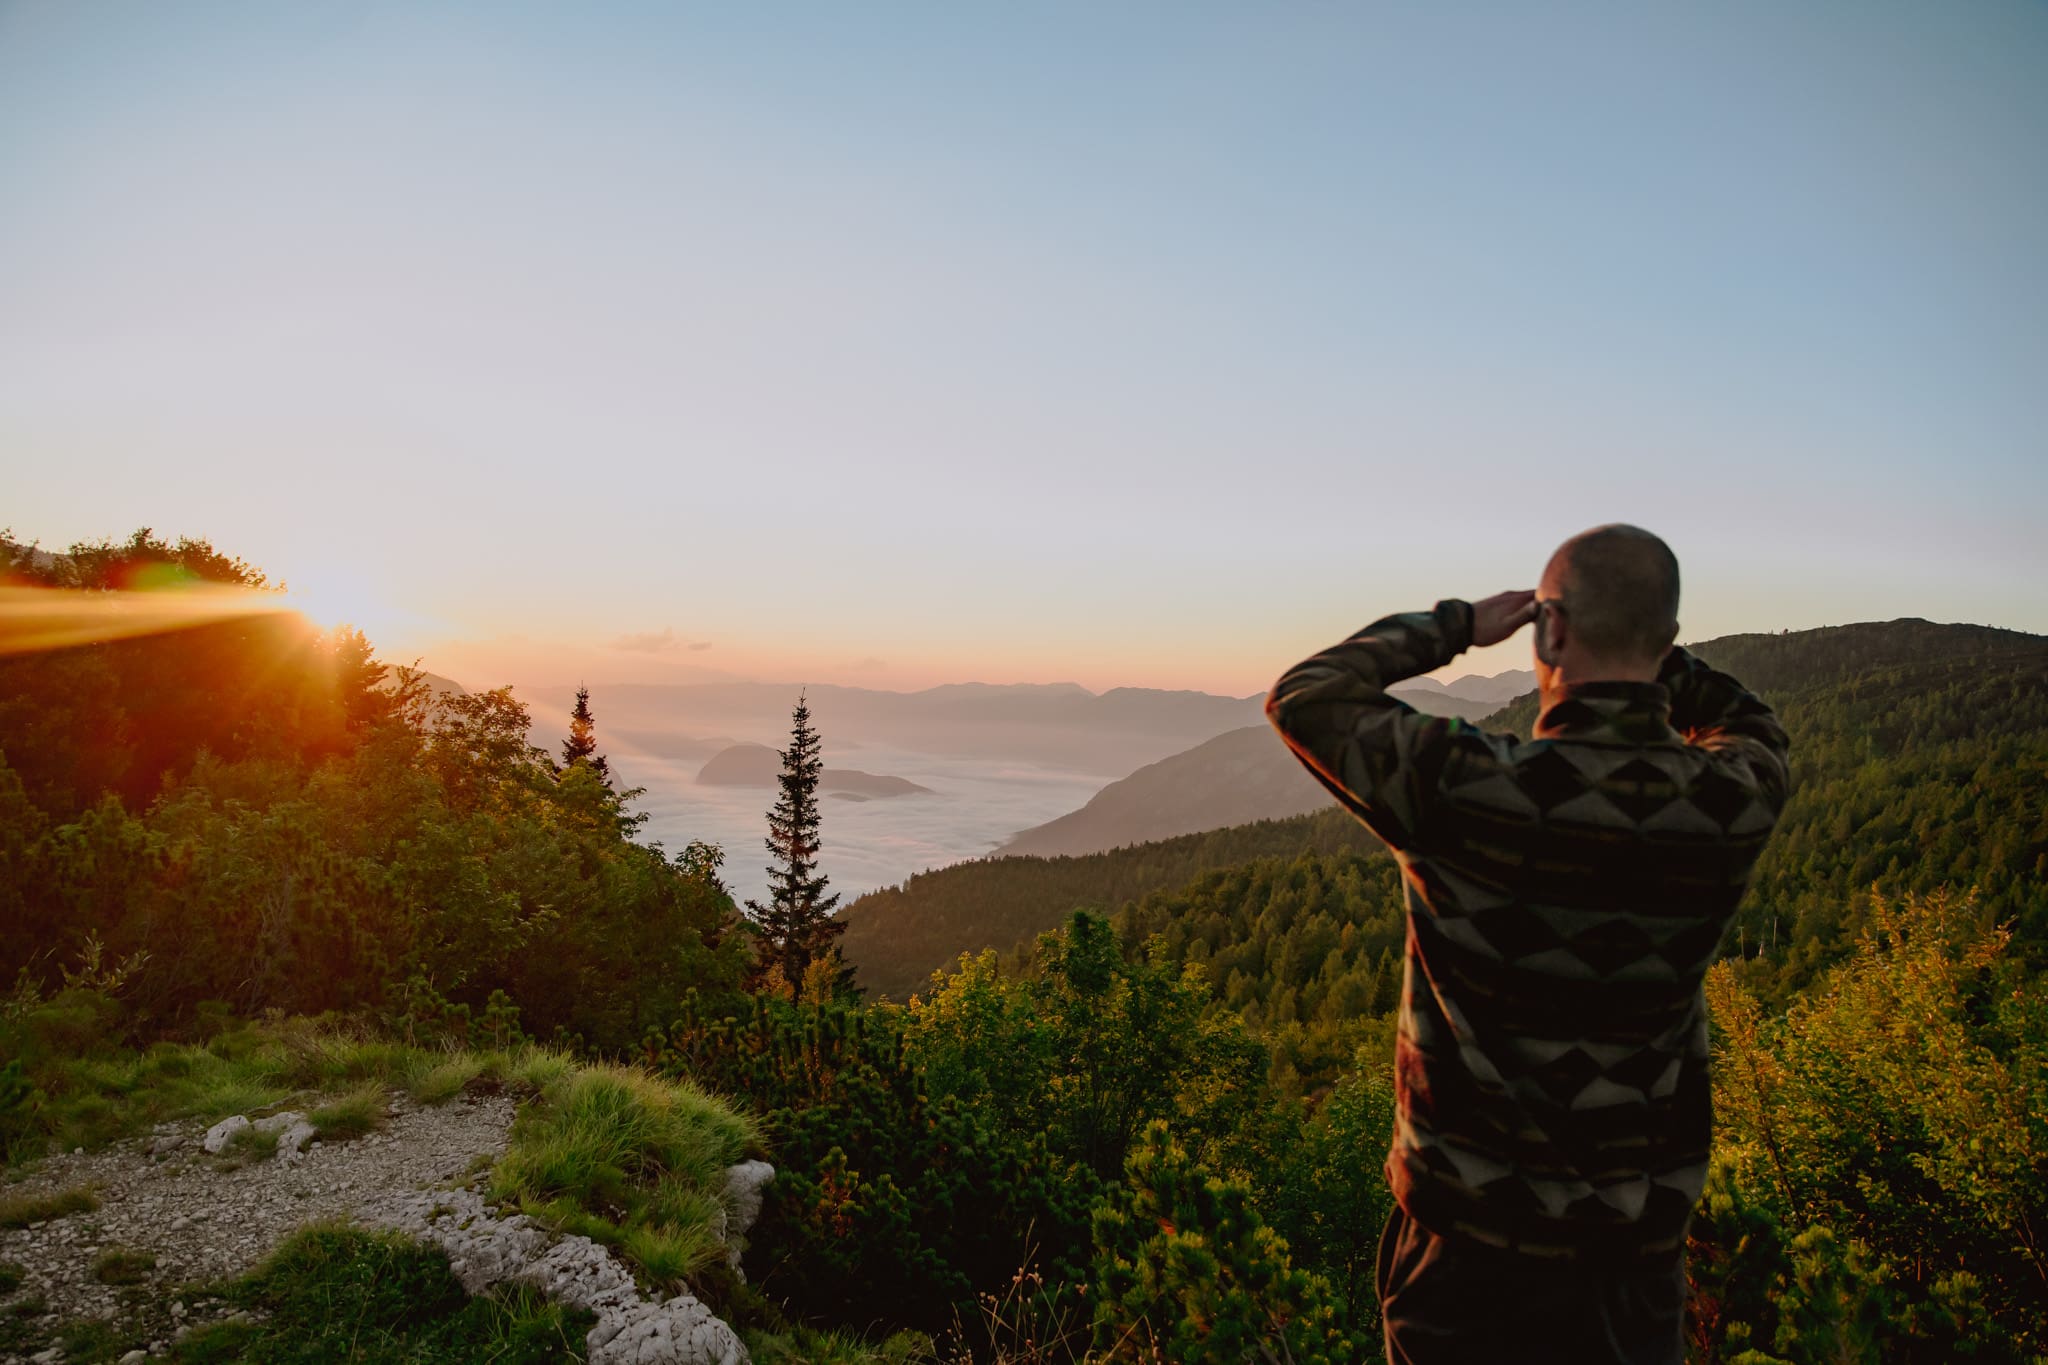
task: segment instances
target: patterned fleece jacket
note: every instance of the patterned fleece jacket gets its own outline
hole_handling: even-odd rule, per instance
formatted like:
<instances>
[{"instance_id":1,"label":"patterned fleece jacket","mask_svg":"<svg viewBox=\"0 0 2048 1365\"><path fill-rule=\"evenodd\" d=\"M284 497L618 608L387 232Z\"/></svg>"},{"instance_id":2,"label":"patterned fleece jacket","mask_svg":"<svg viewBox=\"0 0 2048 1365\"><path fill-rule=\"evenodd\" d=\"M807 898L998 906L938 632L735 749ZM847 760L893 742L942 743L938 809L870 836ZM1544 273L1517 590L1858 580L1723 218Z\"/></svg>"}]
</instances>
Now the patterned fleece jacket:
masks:
<instances>
[{"instance_id":1,"label":"patterned fleece jacket","mask_svg":"<svg viewBox=\"0 0 2048 1365\"><path fill-rule=\"evenodd\" d=\"M1407 931L1396 1057L1396 1121L1385 1173L1402 1209L1430 1232L1540 1256L1623 1262L1678 1254L1705 1177L1711 1124L1706 1012L1701 984L1787 794L1787 738L1771 710L1734 680L1674 647L1655 681L1577 684L1543 711L1528 742L1416 711L1385 692L1389 685L1443 666L1471 644L1473 607L1449 599L1430 612L1390 616L1286 672L1269 694L1267 715L1305 766L1393 850L1404 874Z\"/></svg>"}]
</instances>

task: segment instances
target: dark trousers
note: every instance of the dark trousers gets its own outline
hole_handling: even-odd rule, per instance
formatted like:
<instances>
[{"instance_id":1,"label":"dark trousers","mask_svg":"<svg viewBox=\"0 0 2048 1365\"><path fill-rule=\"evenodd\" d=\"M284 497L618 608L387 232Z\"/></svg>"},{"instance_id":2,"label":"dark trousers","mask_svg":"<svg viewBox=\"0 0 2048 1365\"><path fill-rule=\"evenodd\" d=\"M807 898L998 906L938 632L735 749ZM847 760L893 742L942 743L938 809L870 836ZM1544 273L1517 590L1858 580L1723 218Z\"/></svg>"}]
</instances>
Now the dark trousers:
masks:
<instances>
[{"instance_id":1,"label":"dark trousers","mask_svg":"<svg viewBox=\"0 0 2048 1365\"><path fill-rule=\"evenodd\" d=\"M1414 1222L1397 1205L1384 1229L1378 1253L1377 1278L1389 1365L1539 1365L1548 1361L1581 1365L1683 1365L1686 1286L1682 1255L1653 1268L1613 1269L1539 1258L1440 1238Z\"/></svg>"}]
</instances>

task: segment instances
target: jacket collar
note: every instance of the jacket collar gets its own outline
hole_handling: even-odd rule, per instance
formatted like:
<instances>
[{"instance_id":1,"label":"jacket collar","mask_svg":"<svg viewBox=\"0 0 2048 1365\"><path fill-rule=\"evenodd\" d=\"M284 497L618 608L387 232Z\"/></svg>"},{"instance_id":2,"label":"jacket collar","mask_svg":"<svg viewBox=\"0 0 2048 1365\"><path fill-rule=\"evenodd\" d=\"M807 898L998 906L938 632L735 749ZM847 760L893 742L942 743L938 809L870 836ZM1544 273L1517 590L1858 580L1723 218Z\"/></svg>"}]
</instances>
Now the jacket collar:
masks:
<instances>
[{"instance_id":1,"label":"jacket collar","mask_svg":"<svg viewBox=\"0 0 2048 1365\"><path fill-rule=\"evenodd\" d=\"M1669 719L1671 701L1668 689L1660 682L1598 681L1570 685L1559 699L1543 710L1533 730L1537 739L1599 740L1637 745L1675 738Z\"/></svg>"}]
</instances>

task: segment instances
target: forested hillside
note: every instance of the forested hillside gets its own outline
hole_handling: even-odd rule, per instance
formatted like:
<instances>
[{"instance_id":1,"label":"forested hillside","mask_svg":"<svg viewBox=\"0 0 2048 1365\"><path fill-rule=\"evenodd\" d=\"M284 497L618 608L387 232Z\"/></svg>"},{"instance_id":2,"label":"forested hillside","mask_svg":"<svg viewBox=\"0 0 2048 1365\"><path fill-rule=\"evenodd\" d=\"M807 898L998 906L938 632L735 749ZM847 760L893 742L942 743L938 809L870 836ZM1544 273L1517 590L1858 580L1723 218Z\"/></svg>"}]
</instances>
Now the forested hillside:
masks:
<instances>
[{"instance_id":1,"label":"forested hillside","mask_svg":"<svg viewBox=\"0 0 2048 1365\"><path fill-rule=\"evenodd\" d=\"M424 678L378 664L360 633L319 633L296 615L268 610L199 626L64 650L0 656L0 974L51 987L82 944L95 943L107 962L147 962L128 994L139 1028L181 1026L203 1009L374 1010L393 1017L454 1008L481 1016L496 999L516 999L530 1027L621 1047L667 1019L684 988L738 988L743 960L713 849L666 851L633 842L639 823L607 776L584 763L561 767L527 741L531 715L507 690L433 696ZM171 544L143 532L37 563L16 551L10 577L87 595L141 583L174 595L185 582L262 587L262 574L196 540Z\"/></svg>"},{"instance_id":2,"label":"forested hillside","mask_svg":"<svg viewBox=\"0 0 2048 1365\"><path fill-rule=\"evenodd\" d=\"M842 913L848 925L841 946L866 989L899 1000L925 985L932 972L954 965L960 955L991 947L1008 950L1059 924L1073 907L1110 909L1162 888L1176 888L1199 873L1276 855L1291 857L1304 852L1366 851L1376 842L1353 820L1334 807L1323 813L1237 826L1078 857L1008 857L977 860L914 876L902 885L861 896Z\"/></svg>"},{"instance_id":3,"label":"forested hillside","mask_svg":"<svg viewBox=\"0 0 2048 1365\"><path fill-rule=\"evenodd\" d=\"M1982 914L2016 924L2017 950L2037 963L2048 948L2048 638L1984 627L1941 625L1911 619L1778 635L1737 635L1696 646L1700 656L1759 690L1778 709L1792 740L1793 791L1738 917L1733 950L1753 959L1744 979L1775 1001L1838 957L1874 887L1893 894L1949 886L1975 888ZM1526 736L1537 717L1535 699L1526 697L1500 713L1490 724Z\"/></svg>"}]
</instances>

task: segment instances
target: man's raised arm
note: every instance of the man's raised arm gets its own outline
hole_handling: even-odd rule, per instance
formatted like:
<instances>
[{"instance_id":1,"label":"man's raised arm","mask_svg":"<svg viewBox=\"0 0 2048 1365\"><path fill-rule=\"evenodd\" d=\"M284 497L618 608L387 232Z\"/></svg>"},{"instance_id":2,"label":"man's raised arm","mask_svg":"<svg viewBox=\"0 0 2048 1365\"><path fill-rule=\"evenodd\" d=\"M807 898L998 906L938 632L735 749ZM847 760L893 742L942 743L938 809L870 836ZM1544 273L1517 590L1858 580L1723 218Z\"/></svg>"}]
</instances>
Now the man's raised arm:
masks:
<instances>
[{"instance_id":1,"label":"man's raised arm","mask_svg":"<svg viewBox=\"0 0 2048 1365\"><path fill-rule=\"evenodd\" d=\"M1443 666L1473 643L1474 608L1463 600L1446 599L1431 611L1390 615L1288 670L1272 688L1265 707L1269 719L1305 767L1386 842L1400 848L1411 838L1435 778L1436 754L1448 726L1443 718L1426 716L1386 693L1387 686Z\"/></svg>"},{"instance_id":2,"label":"man's raised arm","mask_svg":"<svg viewBox=\"0 0 2048 1365\"><path fill-rule=\"evenodd\" d=\"M1671 695L1670 724L1693 745L1719 753L1746 766L1774 812L1782 808L1789 788L1788 737L1770 707L1731 676L1713 669L1681 646L1672 646L1660 667L1658 679Z\"/></svg>"}]
</instances>

